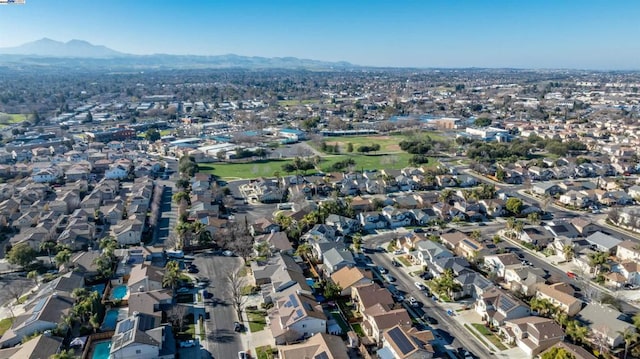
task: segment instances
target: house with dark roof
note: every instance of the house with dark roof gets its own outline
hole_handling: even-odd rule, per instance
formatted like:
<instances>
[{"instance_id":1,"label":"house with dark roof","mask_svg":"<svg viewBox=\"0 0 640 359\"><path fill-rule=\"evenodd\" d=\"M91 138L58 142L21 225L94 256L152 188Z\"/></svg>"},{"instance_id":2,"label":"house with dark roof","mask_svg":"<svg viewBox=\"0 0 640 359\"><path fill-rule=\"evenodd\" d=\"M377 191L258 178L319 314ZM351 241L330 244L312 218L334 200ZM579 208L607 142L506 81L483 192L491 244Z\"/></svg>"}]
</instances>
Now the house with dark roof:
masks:
<instances>
[{"instance_id":1,"label":"house with dark roof","mask_svg":"<svg viewBox=\"0 0 640 359\"><path fill-rule=\"evenodd\" d=\"M524 317L530 315L530 308L524 303L518 299L513 297L500 289L496 288L491 288L475 301L475 311L481 316L483 320L497 327L503 325L505 321Z\"/></svg>"},{"instance_id":2,"label":"house with dark roof","mask_svg":"<svg viewBox=\"0 0 640 359\"><path fill-rule=\"evenodd\" d=\"M110 357L115 358L161 359L171 359L175 358L176 350L176 345L171 326L167 325L154 327L155 319L144 314L138 313L117 323L114 335L111 340Z\"/></svg>"},{"instance_id":3,"label":"house with dark roof","mask_svg":"<svg viewBox=\"0 0 640 359\"><path fill-rule=\"evenodd\" d=\"M434 357L435 350L432 344L434 337L433 333L427 329L422 331L410 326L397 325L384 331L382 348L378 350L377 354L379 359L429 359Z\"/></svg>"},{"instance_id":4,"label":"house with dark roof","mask_svg":"<svg viewBox=\"0 0 640 359\"><path fill-rule=\"evenodd\" d=\"M75 301L71 297L54 293L51 295L40 299L28 307L24 314L17 316L14 320L10 329L6 331L0 340L0 346L3 347L13 346L21 342L23 338L33 335L35 333L41 333L45 331L54 329L61 320L63 316L69 313Z\"/></svg>"},{"instance_id":5,"label":"house with dark roof","mask_svg":"<svg viewBox=\"0 0 640 359\"><path fill-rule=\"evenodd\" d=\"M500 328L500 333L508 344L515 344L530 357L533 357L552 346L562 341L564 337L564 332L561 326L552 319L541 317L530 316L506 321L504 326Z\"/></svg>"},{"instance_id":6,"label":"house with dark roof","mask_svg":"<svg viewBox=\"0 0 640 359\"><path fill-rule=\"evenodd\" d=\"M575 238L581 235L575 228L572 224L567 221L561 220L557 220L555 221L549 222L543 227L547 230L555 237L559 237L563 236L569 238Z\"/></svg>"},{"instance_id":7,"label":"house with dark roof","mask_svg":"<svg viewBox=\"0 0 640 359\"><path fill-rule=\"evenodd\" d=\"M479 273L475 272L465 272L455 278L454 281L460 285L462 289L461 288L460 296L469 296L476 300L479 297L484 293L494 287L494 284L488 279L483 276Z\"/></svg>"}]
</instances>

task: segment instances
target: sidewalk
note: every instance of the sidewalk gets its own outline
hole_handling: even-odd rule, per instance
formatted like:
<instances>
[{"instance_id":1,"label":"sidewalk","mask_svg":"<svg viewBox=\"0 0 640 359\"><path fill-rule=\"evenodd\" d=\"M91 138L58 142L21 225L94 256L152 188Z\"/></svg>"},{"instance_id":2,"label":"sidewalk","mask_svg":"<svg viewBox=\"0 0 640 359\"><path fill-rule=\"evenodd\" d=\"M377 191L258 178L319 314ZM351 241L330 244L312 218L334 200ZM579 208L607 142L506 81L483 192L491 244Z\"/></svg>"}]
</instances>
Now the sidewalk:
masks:
<instances>
[{"instance_id":1,"label":"sidewalk","mask_svg":"<svg viewBox=\"0 0 640 359\"><path fill-rule=\"evenodd\" d=\"M250 295L244 305L244 309L242 313L242 322L246 329L247 330L241 334L241 341L244 349L248 351L251 350L251 354L255 357L255 348L263 346L268 346L275 347L275 342L273 335L269 326L268 317L266 319L267 324L262 331L254 332L250 332L249 319L246 310L247 307L256 306L259 310L263 302L261 295Z\"/></svg>"}]
</instances>

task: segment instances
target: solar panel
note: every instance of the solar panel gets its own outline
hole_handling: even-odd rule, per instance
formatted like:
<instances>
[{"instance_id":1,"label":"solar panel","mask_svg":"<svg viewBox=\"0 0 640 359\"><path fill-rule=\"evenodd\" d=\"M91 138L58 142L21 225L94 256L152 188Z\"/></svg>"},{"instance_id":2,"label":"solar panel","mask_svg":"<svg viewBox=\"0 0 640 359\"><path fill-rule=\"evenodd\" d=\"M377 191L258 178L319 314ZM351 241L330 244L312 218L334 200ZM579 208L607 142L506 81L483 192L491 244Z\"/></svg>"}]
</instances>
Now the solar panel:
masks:
<instances>
[{"instance_id":1,"label":"solar panel","mask_svg":"<svg viewBox=\"0 0 640 359\"><path fill-rule=\"evenodd\" d=\"M118 331L119 334L126 332L132 329L134 325L133 321L130 318L119 323L118 328L119 328Z\"/></svg>"},{"instance_id":2,"label":"solar panel","mask_svg":"<svg viewBox=\"0 0 640 359\"><path fill-rule=\"evenodd\" d=\"M388 334L398 347L404 356L417 348L411 342L400 328L397 327L390 330Z\"/></svg>"},{"instance_id":3,"label":"solar panel","mask_svg":"<svg viewBox=\"0 0 640 359\"><path fill-rule=\"evenodd\" d=\"M314 357L314 359L329 359L329 358L326 352L323 352L319 354Z\"/></svg>"},{"instance_id":4,"label":"solar panel","mask_svg":"<svg viewBox=\"0 0 640 359\"><path fill-rule=\"evenodd\" d=\"M301 309L297 309L296 312L297 318L301 318L303 315L303 311Z\"/></svg>"},{"instance_id":5,"label":"solar panel","mask_svg":"<svg viewBox=\"0 0 640 359\"><path fill-rule=\"evenodd\" d=\"M313 311L313 308L310 303L303 303L303 305L305 308L306 309L309 311Z\"/></svg>"},{"instance_id":6,"label":"solar panel","mask_svg":"<svg viewBox=\"0 0 640 359\"><path fill-rule=\"evenodd\" d=\"M289 297L290 302L293 307L296 308L299 306L297 299L294 294L290 294Z\"/></svg>"},{"instance_id":7,"label":"solar panel","mask_svg":"<svg viewBox=\"0 0 640 359\"><path fill-rule=\"evenodd\" d=\"M504 296L500 298L500 307L504 309L505 311L509 311L511 309L515 306L515 303Z\"/></svg>"}]
</instances>

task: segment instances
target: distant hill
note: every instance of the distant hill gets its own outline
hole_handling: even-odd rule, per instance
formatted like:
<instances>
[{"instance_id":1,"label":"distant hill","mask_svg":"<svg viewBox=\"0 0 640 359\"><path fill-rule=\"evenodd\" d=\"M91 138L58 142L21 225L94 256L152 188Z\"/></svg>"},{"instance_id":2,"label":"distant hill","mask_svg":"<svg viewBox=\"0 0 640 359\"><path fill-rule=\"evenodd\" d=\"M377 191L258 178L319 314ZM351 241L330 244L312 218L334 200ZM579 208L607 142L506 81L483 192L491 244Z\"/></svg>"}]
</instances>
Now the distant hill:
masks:
<instances>
[{"instance_id":1,"label":"distant hill","mask_svg":"<svg viewBox=\"0 0 640 359\"><path fill-rule=\"evenodd\" d=\"M212 56L180 55L157 54L151 55L135 55L119 52L103 46L94 45L82 40L74 40L62 42L44 38L39 40L21 45L16 47L0 48L0 65L25 67L26 66L49 67L53 68L66 67L125 69L126 68L174 68L178 69L193 68L237 68L258 69L271 68L294 69L341 69L357 67L347 62L331 62L291 57L278 57L272 58L236 55L232 54Z\"/></svg>"}]
</instances>

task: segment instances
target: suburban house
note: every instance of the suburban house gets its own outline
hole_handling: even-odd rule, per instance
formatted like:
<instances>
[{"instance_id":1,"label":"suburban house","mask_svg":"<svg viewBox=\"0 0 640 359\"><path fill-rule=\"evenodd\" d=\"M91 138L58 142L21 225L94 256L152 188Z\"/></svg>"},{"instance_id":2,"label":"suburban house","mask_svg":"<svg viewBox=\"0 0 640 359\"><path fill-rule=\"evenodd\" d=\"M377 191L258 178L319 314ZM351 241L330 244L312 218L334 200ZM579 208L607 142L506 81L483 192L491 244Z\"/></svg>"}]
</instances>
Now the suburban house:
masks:
<instances>
[{"instance_id":1,"label":"suburban house","mask_svg":"<svg viewBox=\"0 0 640 359\"><path fill-rule=\"evenodd\" d=\"M351 251L344 249L333 248L323 254L323 269L325 273L329 275L344 267L351 267L355 266L355 260Z\"/></svg>"},{"instance_id":2,"label":"suburban house","mask_svg":"<svg viewBox=\"0 0 640 359\"><path fill-rule=\"evenodd\" d=\"M600 227L592 222L581 217L576 217L572 219L571 218L570 222L580 234L583 237L587 237L592 234L600 230Z\"/></svg>"},{"instance_id":3,"label":"suburban house","mask_svg":"<svg viewBox=\"0 0 640 359\"><path fill-rule=\"evenodd\" d=\"M312 290L307 283L302 269L291 256L279 253L277 253L266 262L251 261L251 267L255 281L255 285L261 287L262 296L265 303L270 303L274 302L290 289L298 292L311 294Z\"/></svg>"},{"instance_id":4,"label":"suburban house","mask_svg":"<svg viewBox=\"0 0 640 359\"><path fill-rule=\"evenodd\" d=\"M623 284L627 283L633 285L640 285L640 262L632 260L628 260L619 263L613 266L612 271L614 273L619 273L624 279Z\"/></svg>"},{"instance_id":5,"label":"suburban house","mask_svg":"<svg viewBox=\"0 0 640 359\"><path fill-rule=\"evenodd\" d=\"M531 358L552 346L564 340L564 332L561 326L552 319L541 317L528 316L521 318L506 321L504 326L500 328L500 334L504 337L506 342L510 344L515 344Z\"/></svg>"},{"instance_id":6,"label":"suburban house","mask_svg":"<svg viewBox=\"0 0 640 359\"><path fill-rule=\"evenodd\" d=\"M569 284L560 282L552 285L542 284L542 283L538 285L538 289L536 295L537 298L547 300L563 312L570 316L576 315L582 308L582 301L574 296L575 292L573 288Z\"/></svg>"},{"instance_id":7,"label":"suburban house","mask_svg":"<svg viewBox=\"0 0 640 359\"><path fill-rule=\"evenodd\" d=\"M454 281L459 284L460 284L461 288L460 296L469 296L473 298L473 299L477 299L487 291L494 287L494 284L488 279L479 273L475 272L465 272L455 278Z\"/></svg>"},{"instance_id":8,"label":"suburban house","mask_svg":"<svg viewBox=\"0 0 640 359\"><path fill-rule=\"evenodd\" d=\"M389 224L390 228L394 228L403 227L411 225L413 217L412 213L408 210L398 209L392 206L387 206L382 209L382 214L387 220Z\"/></svg>"},{"instance_id":9,"label":"suburban house","mask_svg":"<svg viewBox=\"0 0 640 359\"><path fill-rule=\"evenodd\" d=\"M360 223L361 228L366 231L371 231L371 230L387 228L388 224L386 217L378 212L362 212L358 214L358 219Z\"/></svg>"},{"instance_id":10,"label":"suburban house","mask_svg":"<svg viewBox=\"0 0 640 359\"><path fill-rule=\"evenodd\" d=\"M382 343L382 348L377 351L378 358L383 359L428 359L433 358L435 351L431 343L434 339L433 332L426 330L422 331L410 326L397 325L384 331Z\"/></svg>"},{"instance_id":11,"label":"suburban house","mask_svg":"<svg viewBox=\"0 0 640 359\"><path fill-rule=\"evenodd\" d=\"M464 233L459 231L451 231L453 232L445 233L441 234L440 239L443 244L448 248L455 251L461 241L472 239Z\"/></svg>"},{"instance_id":12,"label":"suburban house","mask_svg":"<svg viewBox=\"0 0 640 359\"><path fill-rule=\"evenodd\" d=\"M280 231L279 225L264 217L262 217L255 220L253 224L251 224L249 230L252 236L255 236Z\"/></svg>"},{"instance_id":13,"label":"suburban house","mask_svg":"<svg viewBox=\"0 0 640 359\"><path fill-rule=\"evenodd\" d=\"M6 347L13 346L19 343L26 337L49 330L55 329L57 325L61 320L62 316L69 313L75 302L73 298L56 293L52 293L51 295L41 298L26 309L25 313L16 317L11 326L0 339L0 347Z\"/></svg>"},{"instance_id":14,"label":"suburban house","mask_svg":"<svg viewBox=\"0 0 640 359\"><path fill-rule=\"evenodd\" d=\"M544 228L550 232L554 237L559 237L563 236L569 238L575 238L580 236L580 234L572 224L566 221L561 220L557 221L548 222Z\"/></svg>"},{"instance_id":15,"label":"suburban house","mask_svg":"<svg viewBox=\"0 0 640 359\"><path fill-rule=\"evenodd\" d=\"M280 252L292 254L293 252L293 248L287 236L286 232L273 232L256 237L254 247L256 247L261 243L266 243L272 252Z\"/></svg>"},{"instance_id":16,"label":"suburban house","mask_svg":"<svg viewBox=\"0 0 640 359\"><path fill-rule=\"evenodd\" d=\"M627 322L622 319L625 315L608 305L596 303L589 303L578 314L578 320L588 326L591 332L591 338L601 338L611 349L620 345L624 342L622 333L628 330L635 330L633 324Z\"/></svg>"},{"instance_id":17,"label":"suburban house","mask_svg":"<svg viewBox=\"0 0 640 359\"><path fill-rule=\"evenodd\" d=\"M532 267L532 266L521 265L519 266L514 266L506 269L505 272L504 280L509 286L509 288L512 292L521 293L529 296L534 295L538 284L546 282L544 279L545 273L544 269Z\"/></svg>"},{"instance_id":18,"label":"suburban house","mask_svg":"<svg viewBox=\"0 0 640 359\"><path fill-rule=\"evenodd\" d=\"M537 195L542 196L549 196L551 197L561 192L562 190L557 184L549 182L535 182L532 187L532 192Z\"/></svg>"},{"instance_id":19,"label":"suburban house","mask_svg":"<svg viewBox=\"0 0 640 359\"><path fill-rule=\"evenodd\" d=\"M610 235L609 235L599 231L590 235L585 239L590 245L592 249L607 253L611 253L612 254L616 253L617 247L622 241Z\"/></svg>"},{"instance_id":20,"label":"suburban house","mask_svg":"<svg viewBox=\"0 0 640 359\"><path fill-rule=\"evenodd\" d=\"M379 304L389 309L393 307L395 303L388 289L380 287L377 283L370 283L372 284L361 285L353 287L351 291L351 299L354 305L354 309L362 315L366 309L375 305Z\"/></svg>"},{"instance_id":21,"label":"suburban house","mask_svg":"<svg viewBox=\"0 0 640 359\"><path fill-rule=\"evenodd\" d=\"M119 221L116 225L112 226L111 230L113 237L117 240L120 245L135 245L140 244L142 236L143 227L144 223L136 218L131 218Z\"/></svg>"},{"instance_id":22,"label":"suburban house","mask_svg":"<svg viewBox=\"0 0 640 359\"><path fill-rule=\"evenodd\" d=\"M344 342L340 337L323 333L317 333L310 337L309 339L302 343L288 345L278 346L279 358L284 359L315 358L332 359L349 359L347 348Z\"/></svg>"},{"instance_id":23,"label":"suburban house","mask_svg":"<svg viewBox=\"0 0 640 359\"><path fill-rule=\"evenodd\" d=\"M551 351L555 348L561 349L571 354L573 359L598 359L587 350L580 346L572 344L565 342L559 342L541 353L543 355Z\"/></svg>"},{"instance_id":24,"label":"suburban house","mask_svg":"<svg viewBox=\"0 0 640 359\"><path fill-rule=\"evenodd\" d=\"M617 247L616 256L620 261L629 261L627 260L636 261L640 261L640 246L635 242L630 240L626 240L619 243Z\"/></svg>"},{"instance_id":25,"label":"suburban house","mask_svg":"<svg viewBox=\"0 0 640 359\"><path fill-rule=\"evenodd\" d=\"M117 323L110 350L110 357L115 358L163 359L171 359L175 358L176 350L176 345L171 326L166 325L154 327L155 319L144 314L138 313Z\"/></svg>"},{"instance_id":26,"label":"suburban house","mask_svg":"<svg viewBox=\"0 0 640 359\"><path fill-rule=\"evenodd\" d=\"M529 243L539 248L544 248L550 244L554 239L554 235L548 231L544 227L538 226L526 226L519 235L519 239L524 242Z\"/></svg>"},{"instance_id":27,"label":"suburban house","mask_svg":"<svg viewBox=\"0 0 640 359\"><path fill-rule=\"evenodd\" d=\"M327 319L321 307L312 295L299 293L293 290L288 290L286 294L275 302L274 308L269 311L269 324L276 344L280 345L285 343L294 342L317 333L325 333L327 328Z\"/></svg>"},{"instance_id":28,"label":"suburban house","mask_svg":"<svg viewBox=\"0 0 640 359\"><path fill-rule=\"evenodd\" d=\"M505 321L524 317L530 315L530 309L526 304L503 291L493 287L476 300L475 305L476 312L481 316L483 320L497 327L502 326Z\"/></svg>"},{"instance_id":29,"label":"suburban house","mask_svg":"<svg viewBox=\"0 0 640 359\"><path fill-rule=\"evenodd\" d=\"M373 283L373 276L371 271L367 270L357 267L344 267L331 274L331 278L335 284L341 288L341 296L351 296L351 289L356 286Z\"/></svg>"},{"instance_id":30,"label":"suburban house","mask_svg":"<svg viewBox=\"0 0 640 359\"><path fill-rule=\"evenodd\" d=\"M433 263L437 260L441 258L449 258L454 256L452 252L445 248L442 244L429 240L423 240L418 242L417 242L415 250L412 254L413 256L417 256L417 258L423 266L427 266L429 263Z\"/></svg>"},{"instance_id":31,"label":"suburban house","mask_svg":"<svg viewBox=\"0 0 640 359\"><path fill-rule=\"evenodd\" d=\"M324 223L335 228L343 235L349 235L358 231L360 226L358 220L347 217L337 215L333 214L329 214Z\"/></svg>"},{"instance_id":32,"label":"suburban house","mask_svg":"<svg viewBox=\"0 0 640 359\"><path fill-rule=\"evenodd\" d=\"M61 350L63 342L63 338L56 337L42 334L34 338L33 338L22 344L14 347L4 349L0 349L0 358L7 359L21 359L50 358L56 354Z\"/></svg>"},{"instance_id":33,"label":"suburban house","mask_svg":"<svg viewBox=\"0 0 640 359\"><path fill-rule=\"evenodd\" d=\"M506 253L502 254L490 255L484 257L484 263L487 268L498 276L504 278L508 268L520 267L522 265L522 261L513 253Z\"/></svg>"},{"instance_id":34,"label":"suburban house","mask_svg":"<svg viewBox=\"0 0 640 359\"><path fill-rule=\"evenodd\" d=\"M173 304L173 293L169 290L159 290L155 291L150 291L130 293L128 299L128 312L130 316L136 313L141 313L154 320L152 327L157 327L161 325L163 318L163 313L171 308Z\"/></svg>"},{"instance_id":35,"label":"suburban house","mask_svg":"<svg viewBox=\"0 0 640 359\"><path fill-rule=\"evenodd\" d=\"M147 291L159 290L163 288L162 283L164 275L164 268L142 263L143 264L138 264L132 267L127 283L128 289L128 293L142 292Z\"/></svg>"}]
</instances>

